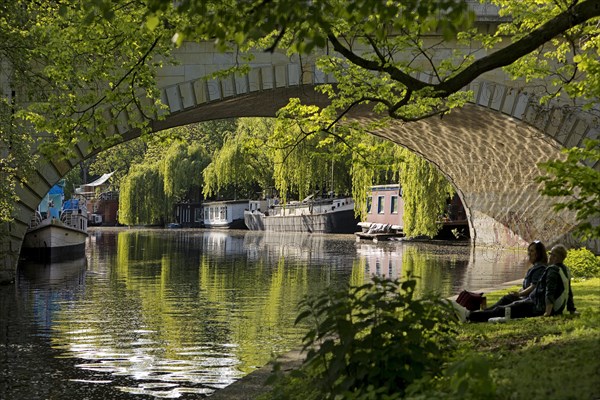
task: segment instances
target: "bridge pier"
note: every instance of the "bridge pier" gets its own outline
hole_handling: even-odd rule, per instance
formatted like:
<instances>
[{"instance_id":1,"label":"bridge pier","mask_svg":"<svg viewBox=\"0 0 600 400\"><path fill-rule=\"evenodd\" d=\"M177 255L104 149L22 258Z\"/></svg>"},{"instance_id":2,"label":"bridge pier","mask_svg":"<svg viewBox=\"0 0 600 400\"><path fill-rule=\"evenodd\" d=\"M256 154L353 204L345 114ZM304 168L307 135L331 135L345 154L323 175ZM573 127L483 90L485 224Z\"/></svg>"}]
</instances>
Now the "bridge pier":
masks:
<instances>
[{"instance_id":1,"label":"bridge pier","mask_svg":"<svg viewBox=\"0 0 600 400\"><path fill-rule=\"evenodd\" d=\"M12 223L4 223L0 225L0 285L14 282L19 259L22 237L15 236L14 227Z\"/></svg>"}]
</instances>

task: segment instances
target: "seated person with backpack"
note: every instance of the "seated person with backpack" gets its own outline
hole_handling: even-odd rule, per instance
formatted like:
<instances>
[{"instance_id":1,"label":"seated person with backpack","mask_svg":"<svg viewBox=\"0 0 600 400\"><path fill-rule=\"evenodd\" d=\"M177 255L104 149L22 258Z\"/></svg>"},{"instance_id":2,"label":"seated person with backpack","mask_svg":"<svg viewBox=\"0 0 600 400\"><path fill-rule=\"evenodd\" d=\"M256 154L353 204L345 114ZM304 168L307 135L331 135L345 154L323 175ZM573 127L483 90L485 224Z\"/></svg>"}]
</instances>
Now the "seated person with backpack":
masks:
<instances>
[{"instance_id":1,"label":"seated person with backpack","mask_svg":"<svg viewBox=\"0 0 600 400\"><path fill-rule=\"evenodd\" d=\"M488 310L502 305L506 305L519 300L526 298L535 288L544 272L548 263L547 251L544 245L541 241L537 240L529 244L527 251L528 253L528 259L531 266L526 273L523 282L521 290L510 293L504 296L497 302L493 305L487 308Z\"/></svg>"},{"instance_id":2,"label":"seated person with backpack","mask_svg":"<svg viewBox=\"0 0 600 400\"><path fill-rule=\"evenodd\" d=\"M548 316L561 314L566 309L573 314L575 310L570 282L571 277L569 269L562 263L568 254L565 246L557 245L552 248L549 259L550 264L544 271L539 281L526 298L504 305L500 305L484 310L470 312L457 304L453 303L459 317L462 321L481 322L486 322L492 318L503 317L508 314L512 318L520 318L540 316Z\"/></svg>"}]
</instances>

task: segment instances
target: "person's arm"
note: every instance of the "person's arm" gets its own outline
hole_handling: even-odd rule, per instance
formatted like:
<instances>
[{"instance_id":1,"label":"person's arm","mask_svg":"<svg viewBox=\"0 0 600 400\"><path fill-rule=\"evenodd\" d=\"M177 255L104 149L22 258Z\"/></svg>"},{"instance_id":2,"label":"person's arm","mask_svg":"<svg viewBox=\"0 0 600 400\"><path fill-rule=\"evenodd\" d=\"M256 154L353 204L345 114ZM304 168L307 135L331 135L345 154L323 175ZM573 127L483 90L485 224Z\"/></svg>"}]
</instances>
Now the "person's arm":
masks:
<instances>
[{"instance_id":1,"label":"person's arm","mask_svg":"<svg viewBox=\"0 0 600 400\"><path fill-rule=\"evenodd\" d=\"M545 311L544 316L551 316L555 300L556 300L555 294L558 286L558 281L561 279L558 270L554 268L549 269L545 278L546 279L545 302Z\"/></svg>"},{"instance_id":2,"label":"person's arm","mask_svg":"<svg viewBox=\"0 0 600 400\"><path fill-rule=\"evenodd\" d=\"M529 286L525 287L518 291L511 292L510 294L520 297L524 298L528 296L535 288L542 276L546 267L542 264L536 264L530 269L524 279L524 283L529 280Z\"/></svg>"},{"instance_id":3,"label":"person's arm","mask_svg":"<svg viewBox=\"0 0 600 400\"><path fill-rule=\"evenodd\" d=\"M532 283L531 285L524 289L516 292L516 296L517 295L520 297L527 297L535 288L536 286L537 285Z\"/></svg>"}]
</instances>

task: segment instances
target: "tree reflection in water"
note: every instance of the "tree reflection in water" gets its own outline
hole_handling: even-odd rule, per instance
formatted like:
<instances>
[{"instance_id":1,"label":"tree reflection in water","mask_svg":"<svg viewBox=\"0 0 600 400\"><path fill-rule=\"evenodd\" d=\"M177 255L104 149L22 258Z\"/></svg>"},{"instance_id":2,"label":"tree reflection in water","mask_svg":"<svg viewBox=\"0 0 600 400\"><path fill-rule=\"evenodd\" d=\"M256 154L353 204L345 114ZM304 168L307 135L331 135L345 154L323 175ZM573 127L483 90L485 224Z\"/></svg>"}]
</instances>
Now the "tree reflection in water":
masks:
<instances>
[{"instance_id":1,"label":"tree reflection in water","mask_svg":"<svg viewBox=\"0 0 600 400\"><path fill-rule=\"evenodd\" d=\"M6 291L0 292L2 304L19 312L3 312L1 344L6 350L30 346L37 350L0 357L9 380L0 375L0 398L38 398L40 392L59 392L58 397L74 393L89 398L118 398L203 396L227 385L268 362L273 355L298 347L307 327L294 325L297 304L304 295L316 293L326 288L362 284L373 274L395 278L418 277L417 296L431 291L449 296L464 287L476 288L521 277L526 269L524 253L506 252L500 257L486 255L468 246L445 246L399 243L355 243L353 235L321 235L236 231L98 229L92 232L87 248L87 269L54 268L53 272L72 277L63 279L54 277L51 284L39 283L49 279L48 270L22 268L12 296ZM28 384L40 364L53 365L55 379L38 379L35 388Z\"/></svg>"}]
</instances>

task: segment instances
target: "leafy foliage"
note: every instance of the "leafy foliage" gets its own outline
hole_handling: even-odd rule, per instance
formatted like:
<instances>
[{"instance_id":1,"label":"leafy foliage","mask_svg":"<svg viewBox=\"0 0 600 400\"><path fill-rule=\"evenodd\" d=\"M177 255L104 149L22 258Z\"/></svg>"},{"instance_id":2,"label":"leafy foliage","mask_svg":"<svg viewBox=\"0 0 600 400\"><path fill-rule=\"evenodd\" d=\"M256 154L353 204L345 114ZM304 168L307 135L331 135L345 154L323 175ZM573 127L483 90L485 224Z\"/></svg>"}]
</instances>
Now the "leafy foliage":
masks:
<instances>
[{"instance_id":1,"label":"leafy foliage","mask_svg":"<svg viewBox=\"0 0 600 400\"><path fill-rule=\"evenodd\" d=\"M584 239L600 238L600 225L593 220L600 218L600 172L590 166L600 162L600 140L593 140L589 139L584 142L585 147L581 148L577 147L562 150L567 159L546 162L539 165L548 174L538 179L545 184L542 190L543 194L558 198L554 208L557 210L566 209L576 211L576 218L579 223L575 231Z\"/></svg>"},{"instance_id":2,"label":"leafy foliage","mask_svg":"<svg viewBox=\"0 0 600 400\"><path fill-rule=\"evenodd\" d=\"M596 103L600 88L598 81L600 72L598 58L599 43L598 38L598 24L591 19L590 23L582 23L570 28L517 60L505 69L515 77L524 77L530 81L549 77L545 95L541 98L541 102L546 102L563 94L587 103L586 108ZM510 22L504 23L499 26L496 36L510 35L515 40L519 40L535 29L542 29L549 19L558 17L574 11L573 6L593 7L595 2L565 2L545 1L525 2L517 0L496 0L492 2L501 6L500 12L501 16L510 16Z\"/></svg>"},{"instance_id":3,"label":"leafy foliage","mask_svg":"<svg viewBox=\"0 0 600 400\"><path fill-rule=\"evenodd\" d=\"M449 305L441 300L429 299L413 300L414 280L409 280L402 283L374 277L372 282L347 290L329 291L313 298L306 298L301 303L301 310L296 322L309 321L313 326L304 338L304 347L308 352L304 365L310 370L309 380L320 393L319 398L370 398L367 394L382 398L402 395L408 385L426 375L435 376L440 374L444 360L450 356L454 347L452 324L448 324Z\"/></svg>"},{"instance_id":4,"label":"leafy foliage","mask_svg":"<svg viewBox=\"0 0 600 400\"><path fill-rule=\"evenodd\" d=\"M12 220L12 210L18 198L15 192L16 184L27 183L27 177L33 172L37 158L37 156L31 156L30 151L33 141L30 131L26 130L21 130L15 123L12 113L13 112L11 104L3 97L0 101L0 223Z\"/></svg>"},{"instance_id":5,"label":"leafy foliage","mask_svg":"<svg viewBox=\"0 0 600 400\"><path fill-rule=\"evenodd\" d=\"M453 196L454 189L439 170L420 156L402 148L402 161L399 168L404 200L404 223L403 230L408 237L422 235L433 237L440 229L439 222L445 211L447 198Z\"/></svg>"},{"instance_id":6,"label":"leafy foliage","mask_svg":"<svg viewBox=\"0 0 600 400\"><path fill-rule=\"evenodd\" d=\"M163 225L165 222L165 216L169 210L167 198L164 192L164 185L158 165L139 164L132 168L130 172L121 185L119 201L118 219L120 223L128 225Z\"/></svg>"},{"instance_id":7,"label":"leafy foliage","mask_svg":"<svg viewBox=\"0 0 600 400\"><path fill-rule=\"evenodd\" d=\"M105 19L85 1L70 2L14 0L2 3L0 15L0 58L2 62L2 86L0 132L1 171L0 194L0 221L10 220L15 198L15 184L27 182L33 172L37 157L41 154L46 158L62 160L76 156L75 143L84 142L92 149L101 148L121 139L116 127L126 118L131 127L145 130L158 107L155 100L159 97L155 80L155 71L166 60L172 47L166 25L158 26L153 30L139 29L145 12L138 2L114 3L109 5L112 19ZM153 56L158 54L163 54L162 62Z\"/></svg>"},{"instance_id":8,"label":"leafy foliage","mask_svg":"<svg viewBox=\"0 0 600 400\"><path fill-rule=\"evenodd\" d=\"M583 248L573 249L568 250L567 257L564 262L569 268L573 277L578 278L600 278L600 257L593 254L589 249Z\"/></svg>"},{"instance_id":9,"label":"leafy foliage","mask_svg":"<svg viewBox=\"0 0 600 400\"><path fill-rule=\"evenodd\" d=\"M268 156L268 147L266 142L273 128L274 120L265 118L241 118L236 122L235 130L223 132L223 144L216 149L209 164L202 173L204 178L203 194L206 198L219 192L228 187L233 187L235 194L244 197L252 197L256 184L263 188L273 187L272 175L273 167L272 162Z\"/></svg>"}]
</instances>

